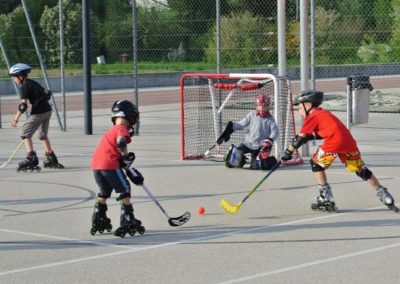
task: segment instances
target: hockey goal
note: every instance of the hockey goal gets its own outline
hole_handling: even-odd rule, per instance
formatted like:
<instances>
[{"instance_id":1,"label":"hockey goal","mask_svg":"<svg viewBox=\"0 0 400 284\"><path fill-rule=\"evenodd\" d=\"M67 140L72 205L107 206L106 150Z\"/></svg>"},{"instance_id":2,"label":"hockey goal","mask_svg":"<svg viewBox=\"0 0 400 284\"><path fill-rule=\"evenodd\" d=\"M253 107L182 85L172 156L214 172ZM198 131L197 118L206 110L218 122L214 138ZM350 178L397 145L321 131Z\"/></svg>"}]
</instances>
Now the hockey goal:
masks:
<instances>
[{"instance_id":1,"label":"hockey goal","mask_svg":"<svg viewBox=\"0 0 400 284\"><path fill-rule=\"evenodd\" d=\"M270 110L278 125L280 133L279 139L274 142L272 152L278 159L291 141L295 134L295 123L293 109L293 100L290 88L290 81L285 77L281 77L268 74L185 74L181 77L180 84L181 114L181 159L206 159L216 161L222 161L231 144L238 146L244 138L245 131L235 131L228 142L217 146L208 151L215 143L229 121L238 121L244 118L248 112L255 109L255 98L261 94L269 95L271 102ZM292 160L284 164L302 164L303 160L297 150Z\"/></svg>"}]
</instances>

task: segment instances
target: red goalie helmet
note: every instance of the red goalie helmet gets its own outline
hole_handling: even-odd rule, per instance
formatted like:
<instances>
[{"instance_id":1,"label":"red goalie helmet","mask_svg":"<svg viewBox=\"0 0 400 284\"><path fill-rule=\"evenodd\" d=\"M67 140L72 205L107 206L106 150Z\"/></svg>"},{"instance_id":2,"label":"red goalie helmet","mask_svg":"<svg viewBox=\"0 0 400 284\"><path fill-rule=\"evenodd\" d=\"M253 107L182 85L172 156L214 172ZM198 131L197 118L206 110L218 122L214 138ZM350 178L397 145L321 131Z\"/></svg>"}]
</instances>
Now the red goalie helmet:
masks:
<instances>
[{"instance_id":1,"label":"red goalie helmet","mask_svg":"<svg viewBox=\"0 0 400 284\"><path fill-rule=\"evenodd\" d=\"M264 94L261 94L256 97L256 104L262 104L268 107L270 106L271 101L269 97Z\"/></svg>"}]
</instances>

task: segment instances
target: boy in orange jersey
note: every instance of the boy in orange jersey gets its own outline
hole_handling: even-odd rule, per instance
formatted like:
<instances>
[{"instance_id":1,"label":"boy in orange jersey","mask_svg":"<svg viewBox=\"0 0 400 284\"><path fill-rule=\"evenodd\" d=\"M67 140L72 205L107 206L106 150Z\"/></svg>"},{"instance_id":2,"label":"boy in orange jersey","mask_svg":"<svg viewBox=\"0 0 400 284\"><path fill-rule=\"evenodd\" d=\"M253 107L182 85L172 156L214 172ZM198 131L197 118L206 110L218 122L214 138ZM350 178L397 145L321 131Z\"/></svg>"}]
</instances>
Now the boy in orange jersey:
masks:
<instances>
[{"instance_id":1,"label":"boy in orange jersey","mask_svg":"<svg viewBox=\"0 0 400 284\"><path fill-rule=\"evenodd\" d=\"M318 210L332 212L337 212L337 208L335 204L334 198L327 180L326 171L338 155L341 162L345 164L349 172L355 172L357 176L369 183L372 188L376 190L377 195L384 204L390 209L396 212L398 211L393 198L386 187L382 186L373 173L368 169L363 161L355 140L344 124L335 116L330 112L319 107L322 103L323 99L323 93L318 91L307 91L300 94L296 102L299 106L299 114L304 118L304 122L299 134L295 136L291 145L286 149L281 158L284 161L291 159L293 151L314 138L324 140L310 161L312 170L319 185L319 195L313 199L311 206L312 210Z\"/></svg>"}]
</instances>

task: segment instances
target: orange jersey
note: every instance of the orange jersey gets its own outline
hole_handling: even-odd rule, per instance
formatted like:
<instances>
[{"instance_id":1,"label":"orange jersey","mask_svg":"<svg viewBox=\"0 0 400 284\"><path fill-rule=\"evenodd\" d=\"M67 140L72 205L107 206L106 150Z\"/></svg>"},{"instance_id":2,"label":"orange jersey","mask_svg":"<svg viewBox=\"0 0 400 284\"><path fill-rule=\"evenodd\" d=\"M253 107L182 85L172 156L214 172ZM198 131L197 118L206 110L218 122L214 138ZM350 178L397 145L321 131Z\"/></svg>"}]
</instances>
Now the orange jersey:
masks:
<instances>
[{"instance_id":1,"label":"orange jersey","mask_svg":"<svg viewBox=\"0 0 400 284\"><path fill-rule=\"evenodd\" d=\"M334 115L329 111L325 110L321 108L317 108L308 115L305 119L300 133L307 134L315 134L320 137L324 139L321 149L326 152L339 153L359 152L356 142L350 132L344 124Z\"/></svg>"},{"instance_id":2,"label":"orange jersey","mask_svg":"<svg viewBox=\"0 0 400 284\"><path fill-rule=\"evenodd\" d=\"M99 170L112 170L120 168L120 159L121 155L117 148L117 138L120 136L125 136L127 145L131 140L127 127L120 125L116 125L108 130L104 135L98 145L93 155L92 160L90 164L92 169Z\"/></svg>"}]
</instances>

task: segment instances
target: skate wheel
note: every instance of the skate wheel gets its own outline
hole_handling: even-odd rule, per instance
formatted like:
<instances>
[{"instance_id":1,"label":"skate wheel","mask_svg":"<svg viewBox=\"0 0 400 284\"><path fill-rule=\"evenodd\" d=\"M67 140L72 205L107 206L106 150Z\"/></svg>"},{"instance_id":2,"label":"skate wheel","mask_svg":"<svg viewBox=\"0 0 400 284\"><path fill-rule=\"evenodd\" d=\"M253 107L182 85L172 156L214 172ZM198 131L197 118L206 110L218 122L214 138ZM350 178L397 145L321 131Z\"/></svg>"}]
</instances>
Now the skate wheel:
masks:
<instances>
[{"instance_id":1,"label":"skate wheel","mask_svg":"<svg viewBox=\"0 0 400 284\"><path fill-rule=\"evenodd\" d=\"M130 236L134 236L136 232L135 230L131 230L128 232Z\"/></svg>"},{"instance_id":2,"label":"skate wheel","mask_svg":"<svg viewBox=\"0 0 400 284\"><path fill-rule=\"evenodd\" d=\"M95 229L97 228L92 228L90 231L91 235L95 236L93 235L95 235L97 230Z\"/></svg>"},{"instance_id":3,"label":"skate wheel","mask_svg":"<svg viewBox=\"0 0 400 284\"><path fill-rule=\"evenodd\" d=\"M124 238L126 234L126 233L123 229L119 228L115 231L114 235L116 236L120 236L118 237Z\"/></svg>"},{"instance_id":4,"label":"skate wheel","mask_svg":"<svg viewBox=\"0 0 400 284\"><path fill-rule=\"evenodd\" d=\"M22 168L23 173L24 172L27 172L27 168Z\"/></svg>"},{"instance_id":5,"label":"skate wheel","mask_svg":"<svg viewBox=\"0 0 400 284\"><path fill-rule=\"evenodd\" d=\"M329 207L328 210L328 212L333 213L337 213L338 212L338 208L335 206L331 207Z\"/></svg>"},{"instance_id":6,"label":"skate wheel","mask_svg":"<svg viewBox=\"0 0 400 284\"><path fill-rule=\"evenodd\" d=\"M110 225L110 226L106 228L107 232L111 232L112 230L112 225Z\"/></svg>"},{"instance_id":7,"label":"skate wheel","mask_svg":"<svg viewBox=\"0 0 400 284\"><path fill-rule=\"evenodd\" d=\"M34 170L37 172L41 172L41 168L39 167Z\"/></svg>"},{"instance_id":8,"label":"skate wheel","mask_svg":"<svg viewBox=\"0 0 400 284\"><path fill-rule=\"evenodd\" d=\"M138 228L138 232L141 236L142 235L145 233L145 228L142 226Z\"/></svg>"},{"instance_id":9,"label":"skate wheel","mask_svg":"<svg viewBox=\"0 0 400 284\"><path fill-rule=\"evenodd\" d=\"M389 209L395 212L396 213L400 212L399 211L399 208L393 204L394 205L389 206Z\"/></svg>"},{"instance_id":10,"label":"skate wheel","mask_svg":"<svg viewBox=\"0 0 400 284\"><path fill-rule=\"evenodd\" d=\"M103 229L98 231L100 232L98 233L103 234L104 230Z\"/></svg>"}]
</instances>

